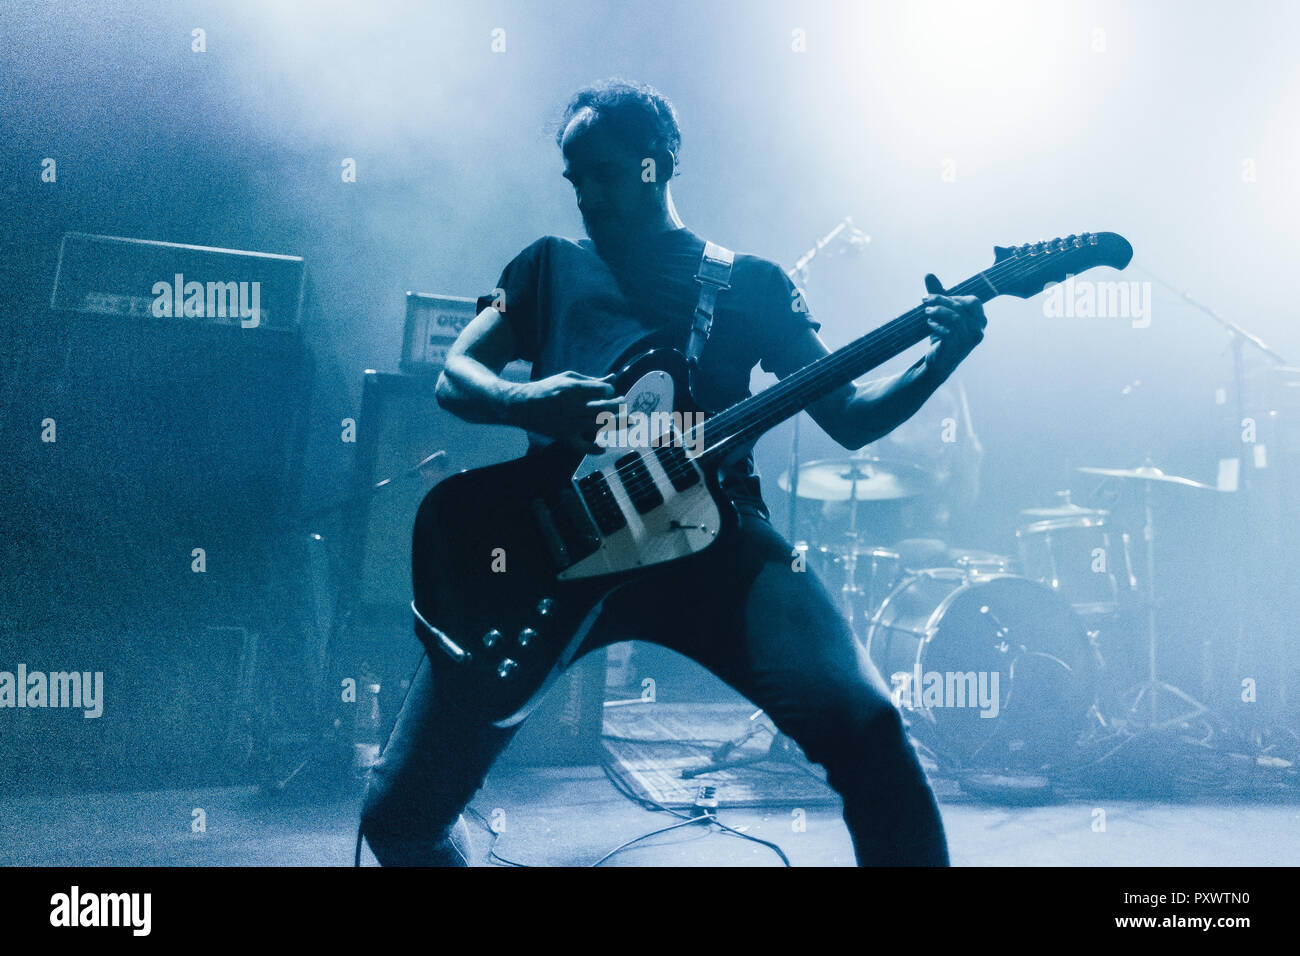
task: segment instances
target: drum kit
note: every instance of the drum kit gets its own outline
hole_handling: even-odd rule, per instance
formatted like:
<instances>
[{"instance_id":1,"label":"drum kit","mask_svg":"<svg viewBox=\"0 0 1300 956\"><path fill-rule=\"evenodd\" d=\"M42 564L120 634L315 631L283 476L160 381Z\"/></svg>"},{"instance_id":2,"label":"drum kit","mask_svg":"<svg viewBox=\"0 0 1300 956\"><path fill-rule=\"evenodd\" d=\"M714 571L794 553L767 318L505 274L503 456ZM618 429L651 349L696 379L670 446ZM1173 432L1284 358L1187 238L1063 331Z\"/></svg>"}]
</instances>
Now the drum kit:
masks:
<instances>
[{"instance_id":1,"label":"drum kit","mask_svg":"<svg viewBox=\"0 0 1300 956\"><path fill-rule=\"evenodd\" d=\"M1215 492L1215 487L1160 471L1149 461L1136 468L1081 467L1079 472L1132 485L1141 490L1143 568L1135 572L1132 534L1113 524L1109 511L1077 506L1064 491L1053 506L1023 509L1015 534L1017 556L948 547L937 539L906 540L884 548L861 531L865 512L887 502L901 503L935 493L930 475L914 465L865 456L809 462L796 469L793 494L809 501L847 504L847 531L838 542L798 541L794 547L826 585L907 717L913 737L934 755L942 770L1043 772L1069 763L1085 729L1121 725L1140 730L1178 727L1209 711L1181 689L1160 680L1156 658L1156 544L1152 488L1159 485ZM1138 685L1119 693L1109 713L1100 692L1110 677L1098 647L1097 636L1123 611L1144 611L1145 676ZM789 470L778 479L784 491L793 489Z\"/></svg>"}]
</instances>

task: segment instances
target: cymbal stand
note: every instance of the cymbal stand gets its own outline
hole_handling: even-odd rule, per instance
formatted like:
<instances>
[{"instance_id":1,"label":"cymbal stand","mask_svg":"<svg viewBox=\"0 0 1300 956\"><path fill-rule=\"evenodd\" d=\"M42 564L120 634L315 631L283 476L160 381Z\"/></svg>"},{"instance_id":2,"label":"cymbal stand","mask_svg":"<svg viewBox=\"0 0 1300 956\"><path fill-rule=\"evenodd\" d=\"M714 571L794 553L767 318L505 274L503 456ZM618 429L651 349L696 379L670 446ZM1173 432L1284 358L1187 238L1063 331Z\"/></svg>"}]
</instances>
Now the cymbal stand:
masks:
<instances>
[{"instance_id":1,"label":"cymbal stand","mask_svg":"<svg viewBox=\"0 0 1300 956\"><path fill-rule=\"evenodd\" d=\"M849 529L846 533L849 543L847 551L840 559L843 563L844 573L841 597L844 607L844 612L851 632L856 634L855 611L855 603L854 599L858 592L856 581L856 570L858 558L858 538L857 523L859 503L857 495L857 485L862 473L855 464L850 466L850 498Z\"/></svg>"},{"instance_id":2,"label":"cymbal stand","mask_svg":"<svg viewBox=\"0 0 1300 956\"><path fill-rule=\"evenodd\" d=\"M1143 533L1146 549L1146 576L1147 656L1148 670L1147 679L1128 692L1135 696L1127 718L1145 730L1161 730L1174 727L1207 713L1209 709L1181 689L1159 679L1157 666L1155 562L1155 549L1156 535L1153 515L1151 481L1143 481L1144 524ZM1161 721L1159 711L1159 699L1161 694L1173 697L1187 705L1191 709ZM1148 703L1147 713L1143 713L1144 699ZM1149 458L1146 463L1152 464Z\"/></svg>"}]
</instances>

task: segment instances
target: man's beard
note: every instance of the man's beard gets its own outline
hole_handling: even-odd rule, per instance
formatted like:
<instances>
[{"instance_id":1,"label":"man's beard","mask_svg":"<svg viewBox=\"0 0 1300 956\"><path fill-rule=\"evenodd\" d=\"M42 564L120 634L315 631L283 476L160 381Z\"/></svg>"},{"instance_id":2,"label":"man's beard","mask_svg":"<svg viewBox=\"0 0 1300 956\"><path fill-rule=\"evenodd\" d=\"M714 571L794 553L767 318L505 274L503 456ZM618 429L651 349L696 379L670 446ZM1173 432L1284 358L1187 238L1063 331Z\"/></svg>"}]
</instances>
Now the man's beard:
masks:
<instances>
[{"instance_id":1,"label":"man's beard","mask_svg":"<svg viewBox=\"0 0 1300 956\"><path fill-rule=\"evenodd\" d=\"M618 221L608 216L591 218L582 216L585 232L598 248L616 249L626 246L630 238L626 229L622 228Z\"/></svg>"},{"instance_id":2,"label":"man's beard","mask_svg":"<svg viewBox=\"0 0 1300 956\"><path fill-rule=\"evenodd\" d=\"M590 232L592 230L601 231L605 229L613 222L615 218L609 206L606 204L595 209L589 209L585 211L579 205L579 210L584 226Z\"/></svg>"}]
</instances>

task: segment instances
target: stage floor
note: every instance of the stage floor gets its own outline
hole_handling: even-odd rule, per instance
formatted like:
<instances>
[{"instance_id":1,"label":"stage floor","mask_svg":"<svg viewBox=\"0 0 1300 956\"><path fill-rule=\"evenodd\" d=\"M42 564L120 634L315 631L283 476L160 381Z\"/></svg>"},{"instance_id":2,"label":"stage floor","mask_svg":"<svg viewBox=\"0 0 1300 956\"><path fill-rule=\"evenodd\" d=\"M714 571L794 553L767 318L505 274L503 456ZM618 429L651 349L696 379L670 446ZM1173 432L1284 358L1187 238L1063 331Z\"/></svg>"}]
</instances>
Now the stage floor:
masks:
<instances>
[{"instance_id":1,"label":"stage floor","mask_svg":"<svg viewBox=\"0 0 1300 956\"><path fill-rule=\"evenodd\" d=\"M13 797L0 799L0 865L345 866L352 863L360 789L328 802L270 803L251 788ZM1036 807L991 806L965 796L941 796L940 801L955 866L1300 865L1300 803L1233 802L1071 801ZM663 812L648 812L618 793L598 766L547 768L498 767L471 805L486 818L505 822L496 850L503 857L528 865L587 866L624 841L675 821ZM731 808L720 811L721 822L780 845L795 866L846 866L854 863L849 837L836 807L807 807L799 818L793 808ZM718 830L687 827L616 855L606 866L780 866L771 850ZM468 815L476 864L486 864L492 837L480 820ZM202 809L207 832L192 832L195 809ZM1098 809L1105 810L1105 832L1093 829ZM376 864L366 850L363 865Z\"/></svg>"}]
</instances>

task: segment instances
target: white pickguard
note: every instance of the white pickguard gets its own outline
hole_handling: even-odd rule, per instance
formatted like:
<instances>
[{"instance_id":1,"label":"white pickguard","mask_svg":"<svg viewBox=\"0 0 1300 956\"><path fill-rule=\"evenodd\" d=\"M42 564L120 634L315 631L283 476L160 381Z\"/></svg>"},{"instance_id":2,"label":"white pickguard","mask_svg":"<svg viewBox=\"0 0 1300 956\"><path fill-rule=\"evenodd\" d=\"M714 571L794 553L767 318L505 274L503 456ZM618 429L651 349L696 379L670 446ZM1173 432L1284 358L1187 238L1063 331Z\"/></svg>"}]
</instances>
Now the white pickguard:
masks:
<instances>
[{"instance_id":1,"label":"white pickguard","mask_svg":"<svg viewBox=\"0 0 1300 956\"><path fill-rule=\"evenodd\" d=\"M682 493L675 490L653 450L642 443L632 446L627 431L610 429L600 434L596 442L608 448L605 454L586 456L573 476L575 481L595 471L602 472L627 522L625 527L603 538L599 550L558 574L562 581L615 573L665 562L693 554L709 546L721 531L721 516L703 478ZM644 514L638 513L615 467L615 462L631 451L643 451L642 459L665 503ZM629 409L646 412L673 410L674 384L671 375L657 371L646 374L627 392L626 401Z\"/></svg>"}]
</instances>

